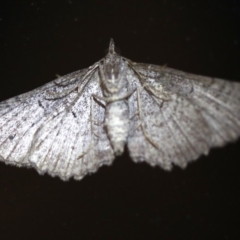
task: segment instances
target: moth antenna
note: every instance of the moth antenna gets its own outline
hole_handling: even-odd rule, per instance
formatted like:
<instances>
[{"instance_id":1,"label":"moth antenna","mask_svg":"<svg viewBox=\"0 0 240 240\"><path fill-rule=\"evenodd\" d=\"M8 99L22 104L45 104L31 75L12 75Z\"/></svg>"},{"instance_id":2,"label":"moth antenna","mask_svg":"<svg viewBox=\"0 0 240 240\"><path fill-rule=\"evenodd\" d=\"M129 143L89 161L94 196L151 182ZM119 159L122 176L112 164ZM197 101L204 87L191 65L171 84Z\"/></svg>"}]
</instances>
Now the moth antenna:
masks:
<instances>
[{"instance_id":1,"label":"moth antenna","mask_svg":"<svg viewBox=\"0 0 240 240\"><path fill-rule=\"evenodd\" d=\"M115 52L115 48L114 41L111 37L109 47L109 54L114 54Z\"/></svg>"}]
</instances>

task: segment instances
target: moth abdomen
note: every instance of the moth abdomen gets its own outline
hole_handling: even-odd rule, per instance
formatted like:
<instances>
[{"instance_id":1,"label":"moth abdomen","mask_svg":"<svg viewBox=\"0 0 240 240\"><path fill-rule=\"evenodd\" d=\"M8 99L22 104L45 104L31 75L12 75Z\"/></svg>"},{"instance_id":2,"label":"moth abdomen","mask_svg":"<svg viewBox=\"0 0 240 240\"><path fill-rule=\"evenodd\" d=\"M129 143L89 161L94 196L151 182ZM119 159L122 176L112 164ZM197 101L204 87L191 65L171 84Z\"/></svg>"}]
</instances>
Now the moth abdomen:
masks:
<instances>
[{"instance_id":1,"label":"moth abdomen","mask_svg":"<svg viewBox=\"0 0 240 240\"><path fill-rule=\"evenodd\" d=\"M115 101L110 103L106 106L105 119L105 125L107 132L108 137L113 148L115 155L120 155L123 153L125 144L126 144L127 139L129 130L129 112L128 105L126 100L121 100L119 101Z\"/></svg>"}]
</instances>

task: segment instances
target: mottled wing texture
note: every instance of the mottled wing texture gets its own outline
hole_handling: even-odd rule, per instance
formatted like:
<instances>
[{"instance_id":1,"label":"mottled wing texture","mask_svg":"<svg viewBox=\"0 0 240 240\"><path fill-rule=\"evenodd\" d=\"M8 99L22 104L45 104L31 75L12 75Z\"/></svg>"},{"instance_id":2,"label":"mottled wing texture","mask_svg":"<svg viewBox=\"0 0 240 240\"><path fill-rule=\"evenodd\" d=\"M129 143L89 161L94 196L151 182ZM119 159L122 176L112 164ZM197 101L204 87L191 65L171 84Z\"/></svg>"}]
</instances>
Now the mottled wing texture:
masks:
<instances>
[{"instance_id":1,"label":"mottled wing texture","mask_svg":"<svg viewBox=\"0 0 240 240\"><path fill-rule=\"evenodd\" d=\"M10 99L0 103L0 160L8 164L20 166L35 167L40 174L47 172L52 176L58 176L64 180L73 177L80 180L87 172L95 172L99 166L105 164L109 165L113 160L114 156L105 132L103 128L104 114L104 108L92 101L92 94L103 95L99 83L99 78L97 70L84 79L88 69L84 69L59 78L43 86L32 91Z\"/></svg>"},{"instance_id":2,"label":"mottled wing texture","mask_svg":"<svg viewBox=\"0 0 240 240\"><path fill-rule=\"evenodd\" d=\"M184 168L189 161L197 159L202 154L208 154L210 148L222 146L228 142L236 140L240 134L240 84L235 82L221 80L221 79L199 76L172 69L170 68L153 65L133 63L134 71L130 71L128 75L129 80L140 89L144 86L142 90L133 94L129 100L130 112L133 118L128 139L128 146L132 159L137 162L145 161L153 165L159 165L166 170L170 170L173 164L177 165ZM141 84L137 81L140 79Z\"/></svg>"}]
</instances>

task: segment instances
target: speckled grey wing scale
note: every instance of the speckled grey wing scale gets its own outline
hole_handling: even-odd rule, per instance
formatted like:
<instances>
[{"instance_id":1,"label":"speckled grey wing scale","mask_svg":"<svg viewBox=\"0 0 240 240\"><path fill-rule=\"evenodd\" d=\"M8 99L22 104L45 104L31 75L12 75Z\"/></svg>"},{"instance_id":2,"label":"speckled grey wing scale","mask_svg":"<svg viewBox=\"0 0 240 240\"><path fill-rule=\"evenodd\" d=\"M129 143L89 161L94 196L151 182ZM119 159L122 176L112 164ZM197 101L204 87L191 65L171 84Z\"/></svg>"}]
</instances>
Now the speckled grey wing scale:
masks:
<instances>
[{"instance_id":1,"label":"speckled grey wing scale","mask_svg":"<svg viewBox=\"0 0 240 240\"><path fill-rule=\"evenodd\" d=\"M113 160L114 156L105 132L103 131L104 109L98 105L93 103L91 96L93 94L101 95L101 90L99 85L97 72L94 72L84 79L88 70L85 69L66 75L39 88L28 93L21 95L0 103L0 159L6 163L20 166L35 167L41 175L46 172L53 176L58 176L64 180L72 176L76 179L81 179L87 172L95 172L99 166L105 164L109 165ZM91 115L95 115L99 118L94 122L92 122Z\"/></svg>"},{"instance_id":2,"label":"speckled grey wing scale","mask_svg":"<svg viewBox=\"0 0 240 240\"><path fill-rule=\"evenodd\" d=\"M133 130L129 133L128 146L132 159L137 162L142 161L146 161L152 165L158 165L167 170L172 169L172 163L184 168L189 161L197 159L202 154L208 154L210 148L222 146L228 142L236 140L240 134L240 84L215 78L205 77L187 73L169 68L154 65L133 63L133 67L139 74L146 87L138 93L133 94L130 101L133 110L138 108L141 113L134 116L137 121L131 121L132 126L129 128ZM141 105L140 109L138 101Z\"/></svg>"},{"instance_id":3,"label":"speckled grey wing scale","mask_svg":"<svg viewBox=\"0 0 240 240\"><path fill-rule=\"evenodd\" d=\"M170 170L174 164L184 168L189 161L197 159L201 154L207 154L212 147L219 147L238 138L240 134L240 87L239 83L185 73L174 69L147 64L135 63L115 53L113 40L111 41L108 54L103 59L86 69L71 73L32 91L10 99L0 103L0 160L6 163L19 166L34 167L40 174L48 173L52 176L58 176L65 181L71 177L80 179L89 172L94 172L102 165L110 165L116 155L121 155L126 144L132 159L136 162L145 161L153 166L157 165L166 170Z\"/></svg>"}]
</instances>

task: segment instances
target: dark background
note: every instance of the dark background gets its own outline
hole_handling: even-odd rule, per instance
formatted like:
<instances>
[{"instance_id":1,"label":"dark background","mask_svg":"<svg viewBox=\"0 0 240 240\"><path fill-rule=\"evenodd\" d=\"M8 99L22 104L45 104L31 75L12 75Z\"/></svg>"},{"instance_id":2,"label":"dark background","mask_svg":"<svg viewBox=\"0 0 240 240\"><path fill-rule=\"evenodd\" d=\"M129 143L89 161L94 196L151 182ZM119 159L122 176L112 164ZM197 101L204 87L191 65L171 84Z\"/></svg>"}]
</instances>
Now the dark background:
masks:
<instances>
[{"instance_id":1,"label":"dark background","mask_svg":"<svg viewBox=\"0 0 240 240\"><path fill-rule=\"evenodd\" d=\"M153 168L144 163L140 164L133 163L126 152L122 157L117 158L111 167L102 167L98 172L79 181L71 180L67 182L47 176L39 176L35 170L12 167L0 162L0 240L4 239L239 239L239 191L240 183L239 179L240 141L220 149L213 149L208 156L201 157L198 161L191 164L184 171L176 167L170 174L158 168ZM118 1L78 1L74 0L56 1L0 1L0 101L33 89L55 78L56 74L63 75L76 70L87 67L97 61L105 55L111 36L122 55L134 61L158 64L166 64L171 67L193 73L233 80L240 80L240 23L239 19L240 11L237 0L199 1L142 1L138 0Z\"/></svg>"}]
</instances>

